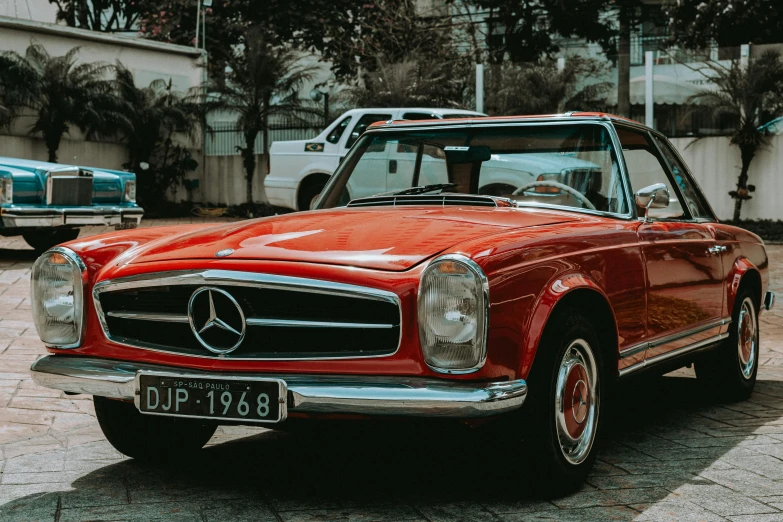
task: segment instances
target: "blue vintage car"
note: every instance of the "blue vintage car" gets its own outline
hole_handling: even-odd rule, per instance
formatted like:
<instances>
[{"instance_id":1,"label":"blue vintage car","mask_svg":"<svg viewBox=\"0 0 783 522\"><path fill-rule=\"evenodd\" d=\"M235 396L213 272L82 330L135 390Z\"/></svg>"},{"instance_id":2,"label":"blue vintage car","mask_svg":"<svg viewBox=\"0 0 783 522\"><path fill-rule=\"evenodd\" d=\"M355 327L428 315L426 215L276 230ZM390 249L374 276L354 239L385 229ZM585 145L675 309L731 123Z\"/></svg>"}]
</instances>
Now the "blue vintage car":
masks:
<instances>
[{"instance_id":1,"label":"blue vintage car","mask_svg":"<svg viewBox=\"0 0 783 522\"><path fill-rule=\"evenodd\" d=\"M79 227L86 225L113 225L118 228L135 228L142 218L143 209L136 204L136 174L120 171L67 165L15 158L0 157L0 235L7 236L22 235L26 242L39 252L55 245L78 237Z\"/></svg>"}]
</instances>

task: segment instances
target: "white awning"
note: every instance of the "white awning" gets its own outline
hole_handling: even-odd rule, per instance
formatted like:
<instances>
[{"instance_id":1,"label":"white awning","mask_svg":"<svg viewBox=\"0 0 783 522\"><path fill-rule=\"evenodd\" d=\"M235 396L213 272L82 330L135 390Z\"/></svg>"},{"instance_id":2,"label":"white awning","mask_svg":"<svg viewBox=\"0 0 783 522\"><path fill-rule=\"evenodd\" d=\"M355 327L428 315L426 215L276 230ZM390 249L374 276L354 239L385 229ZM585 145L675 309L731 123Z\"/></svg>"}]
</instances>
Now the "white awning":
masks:
<instances>
[{"instance_id":1,"label":"white awning","mask_svg":"<svg viewBox=\"0 0 783 522\"><path fill-rule=\"evenodd\" d=\"M655 104L685 104L690 96L709 89L712 85L710 83L702 84L697 84L673 77L662 75L653 75L653 96ZM645 83L646 77L642 75L630 79L630 103L633 105L645 105ZM617 93L615 89L607 95L606 100L608 105L617 105Z\"/></svg>"}]
</instances>

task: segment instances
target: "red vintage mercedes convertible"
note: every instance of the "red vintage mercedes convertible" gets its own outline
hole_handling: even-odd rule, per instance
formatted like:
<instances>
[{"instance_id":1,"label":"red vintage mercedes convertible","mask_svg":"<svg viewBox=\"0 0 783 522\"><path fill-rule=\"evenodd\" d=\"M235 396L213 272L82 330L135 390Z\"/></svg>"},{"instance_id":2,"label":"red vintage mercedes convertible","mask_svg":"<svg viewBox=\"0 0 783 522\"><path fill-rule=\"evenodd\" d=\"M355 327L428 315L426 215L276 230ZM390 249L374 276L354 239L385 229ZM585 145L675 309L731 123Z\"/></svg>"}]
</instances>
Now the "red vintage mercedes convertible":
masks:
<instances>
[{"instance_id":1,"label":"red vintage mercedes convertible","mask_svg":"<svg viewBox=\"0 0 783 522\"><path fill-rule=\"evenodd\" d=\"M746 398L754 388L759 360L758 313L773 306L765 247L755 234L719 223L679 155L662 134L634 122L602 114L572 113L554 116L375 123L356 143L329 182L313 211L227 224L151 228L105 234L55 247L37 259L32 271L32 306L36 328L51 353L31 366L36 383L67 392L93 394L97 417L108 440L121 452L135 458L164 459L201 449L222 422L284 427L292 420L407 417L447 418L503 428L504 442L538 468L539 482L559 492L576 487L589 473L614 382L642 371L664 372L693 363L699 380L730 398Z\"/></svg>"}]
</instances>

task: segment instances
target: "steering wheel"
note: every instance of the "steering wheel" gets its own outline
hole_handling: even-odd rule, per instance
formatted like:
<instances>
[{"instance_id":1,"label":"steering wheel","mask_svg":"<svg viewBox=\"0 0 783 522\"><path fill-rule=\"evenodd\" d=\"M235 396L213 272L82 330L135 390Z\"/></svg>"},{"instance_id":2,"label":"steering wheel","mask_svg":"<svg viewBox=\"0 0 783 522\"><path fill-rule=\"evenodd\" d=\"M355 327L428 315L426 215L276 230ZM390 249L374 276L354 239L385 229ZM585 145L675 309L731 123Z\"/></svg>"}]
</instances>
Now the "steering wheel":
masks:
<instances>
[{"instance_id":1,"label":"steering wheel","mask_svg":"<svg viewBox=\"0 0 783 522\"><path fill-rule=\"evenodd\" d=\"M523 193L531 188L542 186L554 187L566 192L575 197L590 210L597 210L593 203L589 201L586 196L573 188L569 186L555 181L547 180L543 181L537 181L526 184L516 189L511 195L522 195Z\"/></svg>"}]
</instances>

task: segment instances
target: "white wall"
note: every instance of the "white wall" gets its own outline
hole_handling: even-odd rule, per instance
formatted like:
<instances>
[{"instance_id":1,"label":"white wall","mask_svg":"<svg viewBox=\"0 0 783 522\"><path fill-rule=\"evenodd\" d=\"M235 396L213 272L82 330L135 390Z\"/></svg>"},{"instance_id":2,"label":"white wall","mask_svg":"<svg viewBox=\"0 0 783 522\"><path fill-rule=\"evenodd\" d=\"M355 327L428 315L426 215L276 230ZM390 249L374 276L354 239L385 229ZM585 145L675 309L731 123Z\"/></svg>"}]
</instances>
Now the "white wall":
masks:
<instances>
[{"instance_id":1,"label":"white wall","mask_svg":"<svg viewBox=\"0 0 783 522\"><path fill-rule=\"evenodd\" d=\"M696 141L692 138L676 138L671 140L693 173L712 207L720 219L731 219L733 215L734 201L727 193L736 188L736 181L740 171L741 163L739 148L731 145L728 137L712 137ZM744 202L742 208L742 219L783 219L783 139L783 135L773 136L769 144L760 151L751 163L749 173L749 184L756 185L756 191L752 193L753 199Z\"/></svg>"},{"instance_id":2,"label":"white wall","mask_svg":"<svg viewBox=\"0 0 783 522\"><path fill-rule=\"evenodd\" d=\"M192 196L194 201L206 203L218 203L232 205L246 203L246 180L241 156L235 155L227 156L206 156L199 160L201 168L191 177L200 179L199 188L194 190ZM256 203L261 203L267 201L263 186L263 180L266 174L266 157L262 155L256 155L256 171L253 182L253 198ZM185 190L178 192L182 197L186 197Z\"/></svg>"},{"instance_id":3,"label":"white wall","mask_svg":"<svg viewBox=\"0 0 783 522\"><path fill-rule=\"evenodd\" d=\"M4 17L0 16L0 51L14 51L22 54L33 40L43 45L52 56L61 56L74 47L80 47L78 58L80 62L104 62L112 64L119 60L124 66L133 72L138 85L145 87L154 79L171 79L176 90L185 91L202 83L204 70L198 67L200 59L200 52L189 47L167 44L131 37L90 31L58 25Z\"/></svg>"}]
</instances>

